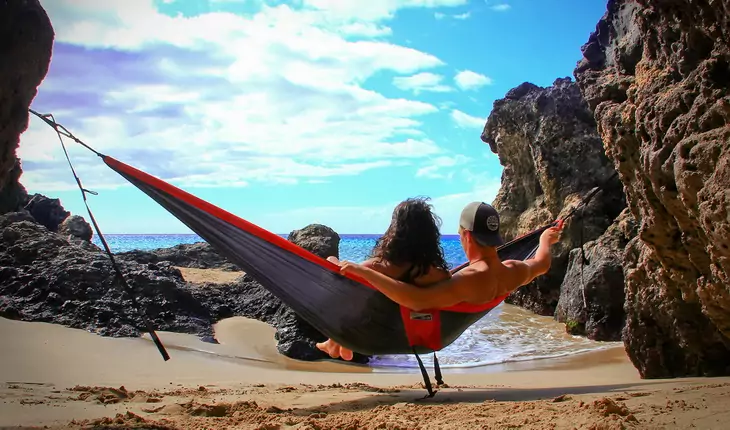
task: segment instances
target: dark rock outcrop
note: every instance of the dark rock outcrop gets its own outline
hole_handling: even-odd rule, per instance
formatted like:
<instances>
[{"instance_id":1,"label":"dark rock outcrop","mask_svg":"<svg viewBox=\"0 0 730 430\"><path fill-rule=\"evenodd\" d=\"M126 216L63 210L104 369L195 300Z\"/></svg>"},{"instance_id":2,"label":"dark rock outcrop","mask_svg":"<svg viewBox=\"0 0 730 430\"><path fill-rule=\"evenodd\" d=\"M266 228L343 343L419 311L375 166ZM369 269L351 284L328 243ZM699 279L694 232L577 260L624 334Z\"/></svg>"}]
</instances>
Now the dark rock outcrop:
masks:
<instances>
[{"instance_id":1,"label":"dark rock outcrop","mask_svg":"<svg viewBox=\"0 0 730 430\"><path fill-rule=\"evenodd\" d=\"M139 336L142 323L128 296L117 286L109 258L99 250L85 249L34 222L24 221L22 216L0 216L0 296L5 308L0 310L6 316L15 314L22 320L51 322L113 336ZM183 287L184 283L179 271L169 265L143 265L119 261L129 284L137 294L137 299L157 329L190 333L209 334L211 319L208 311Z\"/></svg>"},{"instance_id":2,"label":"dark rock outcrop","mask_svg":"<svg viewBox=\"0 0 730 430\"><path fill-rule=\"evenodd\" d=\"M89 223L82 217L78 215L71 215L64 220L60 226L58 232L62 235L72 236L83 241L89 242L94 234Z\"/></svg>"},{"instance_id":3,"label":"dark rock outcrop","mask_svg":"<svg viewBox=\"0 0 730 430\"><path fill-rule=\"evenodd\" d=\"M544 88L525 83L509 91L504 99L496 101L481 137L499 157L501 163L504 167L501 188L493 204L500 213L502 225L501 230L507 240L549 223L577 205L585 194L612 176L615 172L612 164L603 151L602 142L596 131L595 121L576 84L568 78L556 80L553 86ZM553 262L550 272L511 294L506 301L543 315L553 315L560 296L560 286L566 271L570 249L580 246L580 240L589 241L596 239L607 229L625 206L624 198L619 179L607 182L604 187L580 213L582 221L567 223L560 242L554 246Z\"/></svg>"},{"instance_id":4,"label":"dark rock outcrop","mask_svg":"<svg viewBox=\"0 0 730 430\"><path fill-rule=\"evenodd\" d=\"M24 207L39 223L48 229L53 232L57 232L59 227L70 214L61 204L59 199L55 198L50 198L40 194L33 194Z\"/></svg>"},{"instance_id":5,"label":"dark rock outcrop","mask_svg":"<svg viewBox=\"0 0 730 430\"><path fill-rule=\"evenodd\" d=\"M609 0L606 14L582 49L584 57L575 70L576 79L595 117L607 154L615 165L625 188L629 207L638 224L638 236L629 243L624 257L626 288L626 324L623 338L629 356L643 377L665 377L730 374L730 23L730 0L621 1Z\"/></svg>"},{"instance_id":6,"label":"dark rock outcrop","mask_svg":"<svg viewBox=\"0 0 730 430\"><path fill-rule=\"evenodd\" d=\"M29 118L28 109L37 92L37 88L47 73L50 62L53 42L55 35L48 17L38 0L6 0L0 3L0 214L18 210L26 199L26 191L18 182L21 172L21 167L16 155L20 134L27 129Z\"/></svg>"},{"instance_id":7,"label":"dark rock outcrop","mask_svg":"<svg viewBox=\"0 0 730 430\"><path fill-rule=\"evenodd\" d=\"M0 179L4 177L6 185L4 187L0 186L0 214L19 210L25 205L28 200L27 191L19 181L19 179L22 174L22 167L19 159L16 159L14 166L7 175L0 174Z\"/></svg>"},{"instance_id":8,"label":"dark rock outcrop","mask_svg":"<svg viewBox=\"0 0 730 430\"><path fill-rule=\"evenodd\" d=\"M166 248L162 248L151 251L147 251L135 250L116 254L119 258L145 264L152 263L168 262L176 266L182 267L204 269L217 269L229 271L240 271L240 268L221 255L206 242L198 242L191 244L181 244Z\"/></svg>"},{"instance_id":9,"label":"dark rock outcrop","mask_svg":"<svg viewBox=\"0 0 730 430\"><path fill-rule=\"evenodd\" d=\"M288 236L288 240L309 251L323 258L331 256L339 257L339 247L340 237L334 230L326 226L319 224L310 224L299 230L292 231Z\"/></svg>"},{"instance_id":10,"label":"dark rock outcrop","mask_svg":"<svg viewBox=\"0 0 730 430\"><path fill-rule=\"evenodd\" d=\"M129 298L114 281L114 273L108 256L101 250L85 241L50 231L36 222L26 211L0 215L0 316L21 320L50 322L87 330L106 336L139 336L145 329ZM212 342L212 325L220 319L236 316L245 316L266 322L276 328L279 352L291 358L309 360L327 358L314 344L326 338L249 276L243 276L234 282L223 284L193 284L185 282L179 270L170 261L138 262L122 258L116 259L138 301L156 329L196 334ZM366 362L368 358L356 354L355 362Z\"/></svg>"},{"instance_id":11,"label":"dark rock outcrop","mask_svg":"<svg viewBox=\"0 0 730 430\"><path fill-rule=\"evenodd\" d=\"M625 320L624 301L623 253L629 241L636 236L636 224L627 207L614 221L607 231L596 240L587 243L581 248L573 249L570 253L567 272L560 289L560 296L555 315L558 321L566 323L567 332L577 335L584 335L591 339L602 341L620 341Z\"/></svg>"}]
</instances>

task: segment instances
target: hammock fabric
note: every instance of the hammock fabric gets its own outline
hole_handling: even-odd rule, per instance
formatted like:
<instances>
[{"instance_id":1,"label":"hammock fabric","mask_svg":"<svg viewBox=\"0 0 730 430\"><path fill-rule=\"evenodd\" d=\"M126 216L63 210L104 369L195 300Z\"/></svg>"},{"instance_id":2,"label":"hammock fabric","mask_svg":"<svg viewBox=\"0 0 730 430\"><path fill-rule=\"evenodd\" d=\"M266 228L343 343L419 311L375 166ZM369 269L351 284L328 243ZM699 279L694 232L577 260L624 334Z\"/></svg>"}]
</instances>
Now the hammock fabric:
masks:
<instances>
[{"instance_id":1,"label":"hammock fabric","mask_svg":"<svg viewBox=\"0 0 730 430\"><path fill-rule=\"evenodd\" d=\"M480 305L462 303L453 306L416 312L399 305L389 299L364 280L350 274L342 275L338 266L280 237L172 185L93 149L77 138L50 115L42 115L29 109L55 130L82 195L92 223L114 267L118 280L130 297L160 353L166 361L170 358L148 319L139 307L86 201L86 193L96 194L83 187L73 167L62 137L68 137L96 154L112 169L149 196L201 237L222 255L240 267L300 316L323 334L345 347L366 355L399 354L415 353L430 398L434 395L428 375L418 353L434 352L435 377L438 383L443 384L435 352L451 344L470 326L502 302L506 295ZM498 247L500 260L525 260L534 257L542 232L560 222L556 221ZM581 203L561 219L566 220L589 201L602 187L596 187L586 195ZM469 265L465 263L451 271L455 273Z\"/></svg>"},{"instance_id":2,"label":"hammock fabric","mask_svg":"<svg viewBox=\"0 0 730 430\"><path fill-rule=\"evenodd\" d=\"M482 305L460 304L445 308L415 312L396 304L365 281L353 275L341 275L338 266L278 236L157 178L108 156L101 156L107 165L149 196L201 237L220 253L243 270L324 335L349 349L367 355L397 354L433 352L448 346L471 325L504 300L504 296ZM527 259L533 256L539 244L539 237L546 226L502 246L498 252L502 259ZM467 266L461 265L454 272Z\"/></svg>"}]
</instances>

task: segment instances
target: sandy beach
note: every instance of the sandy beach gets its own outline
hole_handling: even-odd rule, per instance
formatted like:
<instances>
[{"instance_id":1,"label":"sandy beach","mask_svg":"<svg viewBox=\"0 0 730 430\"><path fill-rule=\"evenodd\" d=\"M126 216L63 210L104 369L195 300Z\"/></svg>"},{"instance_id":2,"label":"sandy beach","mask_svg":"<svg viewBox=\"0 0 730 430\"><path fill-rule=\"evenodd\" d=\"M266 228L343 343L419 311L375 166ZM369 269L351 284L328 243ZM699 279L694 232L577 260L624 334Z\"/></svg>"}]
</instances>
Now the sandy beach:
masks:
<instances>
[{"instance_id":1,"label":"sandy beach","mask_svg":"<svg viewBox=\"0 0 730 430\"><path fill-rule=\"evenodd\" d=\"M277 354L272 327L257 321L237 317L218 322L215 331L220 344L204 343L194 336L163 332L159 333L172 358L165 363L149 338L106 338L91 333L51 324L0 319L0 428L146 428L339 429L522 428L526 429L725 428L729 418L730 378L693 378L670 380L642 380L621 347L566 357L478 367L444 370L445 387L432 399L422 399L425 393L418 369L399 369L391 371L333 361L301 362ZM186 271L187 279L219 279L214 272Z\"/></svg>"}]
</instances>

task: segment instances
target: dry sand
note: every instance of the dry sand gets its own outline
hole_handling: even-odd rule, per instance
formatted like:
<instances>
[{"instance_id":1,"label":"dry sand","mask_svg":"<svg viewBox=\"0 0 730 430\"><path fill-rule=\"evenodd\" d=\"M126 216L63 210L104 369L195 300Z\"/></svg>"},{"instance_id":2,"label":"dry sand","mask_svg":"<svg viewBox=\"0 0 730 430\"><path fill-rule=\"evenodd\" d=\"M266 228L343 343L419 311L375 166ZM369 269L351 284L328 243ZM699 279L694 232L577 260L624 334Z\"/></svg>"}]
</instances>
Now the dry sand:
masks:
<instances>
[{"instance_id":1,"label":"dry sand","mask_svg":"<svg viewBox=\"0 0 730 430\"><path fill-rule=\"evenodd\" d=\"M577 355L572 357L465 369L443 369L446 384L433 399L425 399L420 373L413 371L389 372L330 360L307 364L283 357L276 350L271 326L243 318L231 318L216 325L216 336L221 344L207 344L192 336L164 332L159 333L172 358L165 363L149 339L114 339L50 324L0 320L0 427L105 428L377 429L485 428L560 429L679 428L726 429L730 420L730 378L693 378L677 380L641 380L621 348Z\"/></svg>"},{"instance_id":2,"label":"dry sand","mask_svg":"<svg viewBox=\"0 0 730 430\"><path fill-rule=\"evenodd\" d=\"M183 277L186 281L194 283L214 283L219 284L232 282L245 274L243 272L233 271L226 271L218 269L203 269L180 267L175 267L180 270Z\"/></svg>"}]
</instances>

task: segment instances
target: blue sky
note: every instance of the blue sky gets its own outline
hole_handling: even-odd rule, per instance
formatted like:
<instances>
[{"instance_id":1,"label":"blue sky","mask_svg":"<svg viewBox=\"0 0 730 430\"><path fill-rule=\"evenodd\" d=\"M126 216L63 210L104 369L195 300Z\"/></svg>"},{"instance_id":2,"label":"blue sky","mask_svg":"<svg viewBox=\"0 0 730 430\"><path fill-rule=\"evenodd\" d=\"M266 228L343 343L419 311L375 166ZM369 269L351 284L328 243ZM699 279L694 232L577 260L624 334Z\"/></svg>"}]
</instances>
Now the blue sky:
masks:
<instances>
[{"instance_id":1,"label":"blue sky","mask_svg":"<svg viewBox=\"0 0 730 430\"><path fill-rule=\"evenodd\" d=\"M408 196L431 196L446 235L455 233L460 209L471 200L492 201L498 191L502 169L497 158L479 138L494 101L525 80L546 87L559 77L571 76L583 45L605 10L605 0L290 0L47 0L42 2L55 28L56 40L50 69L32 106L37 111L54 114L57 120L92 147L169 182L269 230L282 234L314 222L329 225L340 233L381 233L388 225L393 207ZM104 233L186 233L190 230L78 145L69 142L70 155L86 188L99 192L88 199ZM86 217L83 203L53 131L34 116L18 150L25 170L21 180L28 190L59 198L68 210Z\"/></svg>"}]
</instances>

